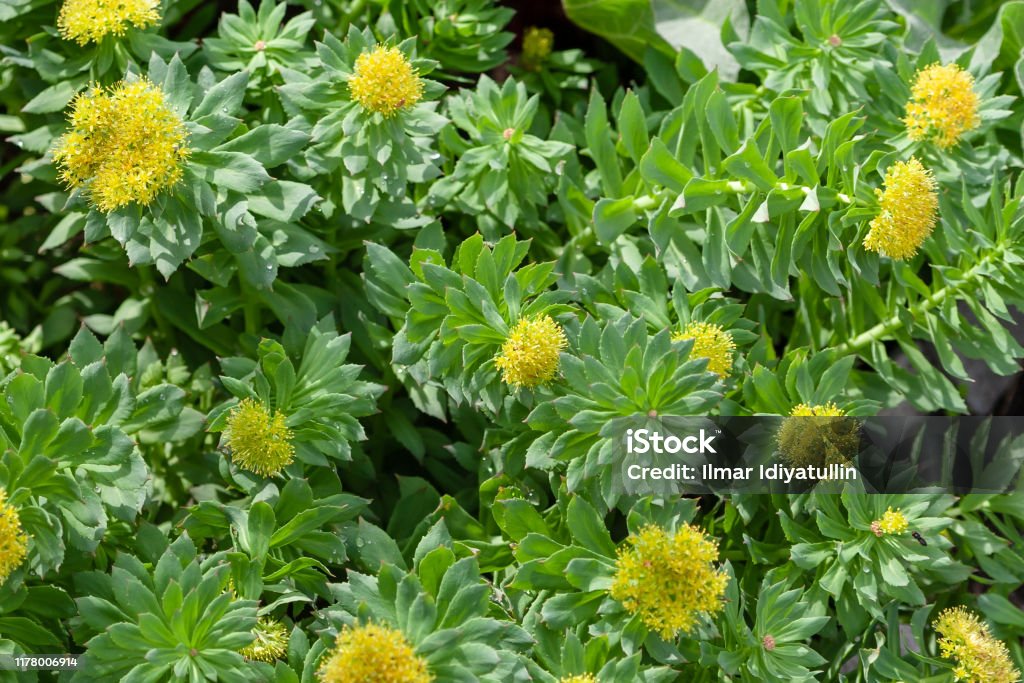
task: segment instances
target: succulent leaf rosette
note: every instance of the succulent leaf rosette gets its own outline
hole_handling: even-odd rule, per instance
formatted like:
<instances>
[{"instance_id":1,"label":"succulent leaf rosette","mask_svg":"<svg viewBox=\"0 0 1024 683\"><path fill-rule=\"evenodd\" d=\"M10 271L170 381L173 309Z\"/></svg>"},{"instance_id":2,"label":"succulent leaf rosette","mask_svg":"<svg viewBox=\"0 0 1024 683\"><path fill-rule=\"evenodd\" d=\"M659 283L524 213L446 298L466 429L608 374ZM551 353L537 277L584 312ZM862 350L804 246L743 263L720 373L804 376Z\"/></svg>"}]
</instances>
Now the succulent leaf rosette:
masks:
<instances>
[{"instance_id":1,"label":"succulent leaf rosette","mask_svg":"<svg viewBox=\"0 0 1024 683\"><path fill-rule=\"evenodd\" d=\"M526 666L519 654L533 642L528 633L514 624L493 618L489 586L481 577L477 562L469 556L459 560L449 546L423 544L418 550L417 571L408 571L389 563L382 564L376 577L349 571L349 579L336 587L337 604L325 611L326 623L308 657L317 659L319 680L325 683L341 683L361 674L364 681L374 671L386 681L397 683L430 683L434 681L482 681L492 683L525 675Z\"/></svg>"},{"instance_id":2,"label":"succulent leaf rosette","mask_svg":"<svg viewBox=\"0 0 1024 683\"><path fill-rule=\"evenodd\" d=\"M692 638L700 640L715 631L713 618L723 610L726 587L732 579L720 564L717 543L698 527L690 524L696 509L685 500L656 506L649 498L638 501L628 515L629 535L616 547L597 510L582 498L574 495L566 510L568 537L543 523L527 501L506 500L496 508L495 517L500 527L515 541L518 567L509 584L510 589L543 591L531 611L531 619L539 619L546 628L559 630L590 623L593 635L607 635L610 644L630 653L644 647L660 660ZM523 525L524 518L532 518L528 526Z\"/></svg>"},{"instance_id":3,"label":"succulent leaf rosette","mask_svg":"<svg viewBox=\"0 0 1024 683\"><path fill-rule=\"evenodd\" d=\"M458 74L486 72L505 62L508 57L506 47L514 40L514 33L504 30L514 15L512 8L496 6L486 0L414 0L410 2L396 3L390 8L393 15L383 14L379 22L381 32L392 21L401 27L404 34L418 37L424 56L437 61L441 70L447 74L458 78Z\"/></svg>"},{"instance_id":4,"label":"succulent leaf rosette","mask_svg":"<svg viewBox=\"0 0 1024 683\"><path fill-rule=\"evenodd\" d=\"M574 353L563 356L564 391L553 400L538 404L527 417L528 424L537 435L525 456L528 465L552 470L565 462L569 491L588 491L593 498L612 508L627 491L618 472L622 463L616 454L623 451L623 441L628 429L640 429L647 425L653 430L671 433L673 419L704 415L722 399L720 377L707 369L709 360L694 353L696 340L692 338L674 340L667 329L651 336L644 321L627 314L603 325L589 317L572 332Z\"/></svg>"},{"instance_id":5,"label":"succulent leaf rosette","mask_svg":"<svg viewBox=\"0 0 1024 683\"><path fill-rule=\"evenodd\" d=\"M433 138L449 120L439 113L436 98L445 90L442 85L423 77L435 68L436 61L416 57L414 38L394 44L378 42L369 31L361 32L352 26L343 42L328 32L317 46L320 68L311 75L291 70L283 71L286 83L278 92L313 122L311 145L305 153L311 172L333 178L331 203L353 219L369 222L373 220L401 228L421 227L431 220L421 214L409 189L409 184L433 181L440 175L439 156Z\"/></svg>"},{"instance_id":6,"label":"succulent leaf rosette","mask_svg":"<svg viewBox=\"0 0 1024 683\"><path fill-rule=\"evenodd\" d=\"M573 149L567 142L545 139L534 134L534 122L539 105L539 95L529 96L524 85L509 79L500 86L486 76L482 76L477 89L448 100L448 113L455 125L467 136L468 140L454 135L453 129L444 139L447 146L454 150L459 158L451 174L433 184L429 200L438 207L454 204L464 212L476 215L487 238L494 238L502 228L536 226L540 220L540 208L544 206L556 181L556 169ZM537 178L546 178L545 182L537 182Z\"/></svg>"},{"instance_id":7,"label":"succulent leaf rosette","mask_svg":"<svg viewBox=\"0 0 1024 683\"><path fill-rule=\"evenodd\" d=\"M225 72L248 71L252 76L247 87L258 88L265 77L276 83L281 81L280 70L300 64L306 68L311 68L316 58L312 50L307 49L305 38L315 23L311 12L303 12L284 21L288 4L278 4L271 0L261 0L257 10L246 0L241 0L238 5L238 14L221 14L217 36L203 40L202 49L208 55L213 68Z\"/></svg>"},{"instance_id":8,"label":"succulent leaf rosette","mask_svg":"<svg viewBox=\"0 0 1024 683\"><path fill-rule=\"evenodd\" d=\"M780 513L783 529L793 541L793 562L814 577L816 591L823 591L839 605L838 619L847 628L870 617L883 618L882 606L891 599L914 605L925 604L925 589L962 581L971 570L950 556L952 545L944 533L952 523L945 513L954 500L949 496L928 496L916 494L866 496L848 491L839 496L829 495L814 496L809 502L816 511L816 527L797 523L785 513ZM924 546L916 539L914 532L926 540Z\"/></svg>"},{"instance_id":9,"label":"succulent leaf rosette","mask_svg":"<svg viewBox=\"0 0 1024 683\"><path fill-rule=\"evenodd\" d=\"M238 72L218 82L207 73L194 84L182 61L176 56L166 63L154 53L145 75L130 73L119 83L106 87L94 86L77 96L70 105L69 130L53 143L53 161L71 194L70 202L89 211L79 227L88 243L112 236L123 247L132 265L153 265L168 279L185 260L203 255L212 236L233 258L224 266L254 288L267 288L274 281L279 263L275 248L284 241L274 233L281 232L285 238L314 244L317 240L293 223L319 200L310 187L293 181L272 179L266 169L280 165L309 140L307 135L293 127L269 124L249 128L238 117L249 74Z\"/></svg>"},{"instance_id":10,"label":"succulent leaf rosette","mask_svg":"<svg viewBox=\"0 0 1024 683\"><path fill-rule=\"evenodd\" d=\"M137 348L122 328L102 344L84 327L74 340L67 358L56 364L41 357L25 356L19 370L0 385L0 483L9 504L15 506L21 526L32 540L26 566L42 577L67 561L77 565L81 553L96 551L109 526L118 522L133 522L150 494L150 472L141 450L156 441L181 441L200 431L203 415L185 404L186 392L176 385L157 380L150 385L143 384L147 369L160 362Z\"/></svg>"},{"instance_id":11,"label":"succulent leaf rosette","mask_svg":"<svg viewBox=\"0 0 1024 683\"><path fill-rule=\"evenodd\" d=\"M509 391L528 401L527 394L542 390L556 378L567 342L562 325L553 317L570 310L565 293L548 290L557 277L553 263L534 263L519 267L527 255L530 243L508 235L491 246L478 234L462 242L448 264L442 254L429 248L415 251L408 267L383 248L371 248L372 283L393 305L394 315L405 317L392 351L395 365L406 366L410 381L420 384L439 382L454 403L481 403L488 410L499 413Z\"/></svg>"},{"instance_id":12,"label":"succulent leaf rosette","mask_svg":"<svg viewBox=\"0 0 1024 683\"><path fill-rule=\"evenodd\" d=\"M271 676L268 665L245 657L238 651L252 645L257 624L256 602L235 598L228 589L229 567L224 552L203 557L185 533L152 557L153 562L148 567L132 555L120 554L108 573L87 572L75 580L90 587L90 596L79 599L78 635L85 647L82 670L72 680L95 680L96 676L122 680L204 680L207 671L216 671L220 680L242 682Z\"/></svg>"},{"instance_id":13,"label":"succulent leaf rosette","mask_svg":"<svg viewBox=\"0 0 1024 683\"><path fill-rule=\"evenodd\" d=\"M345 363L351 343L350 335L338 335L327 319L303 337L297 328L291 328L282 342L264 338L259 344L256 358L223 358L221 365L226 374L220 378L225 387L234 397L211 411L209 431L222 433L221 443L227 459L238 469L262 477L278 476L285 472L299 473L307 466L331 466L332 462L351 460L352 444L367 438L359 419L375 412L376 399L384 390L383 386L359 380L362 366Z\"/></svg>"}]
</instances>

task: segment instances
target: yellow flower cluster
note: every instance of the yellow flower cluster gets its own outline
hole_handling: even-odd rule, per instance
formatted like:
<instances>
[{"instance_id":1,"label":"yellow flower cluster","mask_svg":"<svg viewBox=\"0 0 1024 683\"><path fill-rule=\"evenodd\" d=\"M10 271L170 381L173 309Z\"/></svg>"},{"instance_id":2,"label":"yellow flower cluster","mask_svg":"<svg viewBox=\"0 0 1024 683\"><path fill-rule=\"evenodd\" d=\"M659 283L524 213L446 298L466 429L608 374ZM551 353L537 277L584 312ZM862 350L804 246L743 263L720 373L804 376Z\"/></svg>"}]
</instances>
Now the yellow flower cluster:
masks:
<instances>
[{"instance_id":1,"label":"yellow flower cluster","mask_svg":"<svg viewBox=\"0 0 1024 683\"><path fill-rule=\"evenodd\" d=\"M1020 673L1013 664L1004 643L992 636L987 625L979 620L977 616L961 606L944 610L933 624L940 637L938 643L942 657L954 660L954 674L958 680L968 683L1017 683L1020 679Z\"/></svg>"},{"instance_id":2,"label":"yellow flower cluster","mask_svg":"<svg viewBox=\"0 0 1024 683\"><path fill-rule=\"evenodd\" d=\"M91 42L99 42L108 35L124 36L128 25L143 29L158 23L161 17L159 0L65 0L59 13L57 23L60 34L63 38L74 41L83 46Z\"/></svg>"},{"instance_id":3,"label":"yellow flower cluster","mask_svg":"<svg viewBox=\"0 0 1024 683\"><path fill-rule=\"evenodd\" d=\"M695 627L701 614L714 614L722 608L722 600L728 581L727 575L712 564L719 557L716 542L707 538L702 529L686 524L673 534L656 525L648 525L627 539L627 545L619 550L610 594L630 612L639 615L644 624L667 640L681 632L688 633Z\"/></svg>"},{"instance_id":4,"label":"yellow flower cluster","mask_svg":"<svg viewBox=\"0 0 1024 683\"><path fill-rule=\"evenodd\" d=\"M841 409L833 402L829 402L822 405L817 405L799 404L792 409L790 415L800 417L840 417L845 415L845 411Z\"/></svg>"},{"instance_id":5,"label":"yellow flower cluster","mask_svg":"<svg viewBox=\"0 0 1024 683\"><path fill-rule=\"evenodd\" d=\"M228 417L224 436L232 461L243 469L265 476L274 476L292 462L294 455L294 447L291 442L293 435L286 423L285 416L279 412L272 414L266 405L251 398L245 398L232 409Z\"/></svg>"},{"instance_id":6,"label":"yellow flower cluster","mask_svg":"<svg viewBox=\"0 0 1024 683\"><path fill-rule=\"evenodd\" d=\"M898 509L894 510L890 505L881 518L872 522L871 529L876 536L889 535L897 535L905 533L909 528L909 524L905 515Z\"/></svg>"},{"instance_id":7,"label":"yellow flower cluster","mask_svg":"<svg viewBox=\"0 0 1024 683\"><path fill-rule=\"evenodd\" d=\"M528 27L524 33L522 44L521 61L524 68L535 71L539 69L541 65L551 54L553 47L554 35L548 28Z\"/></svg>"},{"instance_id":8,"label":"yellow flower cluster","mask_svg":"<svg viewBox=\"0 0 1024 683\"><path fill-rule=\"evenodd\" d=\"M107 88L93 87L75 98L69 118L71 129L57 140L53 156L61 178L71 188L84 187L94 207L106 213L133 203L148 205L157 194L180 181L190 152L186 146L187 133L180 117L169 107L161 90L146 79L123 81Z\"/></svg>"},{"instance_id":9,"label":"yellow flower cluster","mask_svg":"<svg viewBox=\"0 0 1024 683\"><path fill-rule=\"evenodd\" d=\"M494 358L495 365L502 373L505 382L516 387L533 387L552 381L559 367L559 353L567 347L567 340L562 327L548 315L520 319L512 329L503 345L500 354Z\"/></svg>"},{"instance_id":10,"label":"yellow flower cluster","mask_svg":"<svg viewBox=\"0 0 1024 683\"><path fill-rule=\"evenodd\" d=\"M338 637L335 645L321 665L318 675L322 683L431 683L434 679L423 659L418 656L400 631L385 626L369 623L355 627L344 627Z\"/></svg>"},{"instance_id":11,"label":"yellow flower cluster","mask_svg":"<svg viewBox=\"0 0 1024 683\"><path fill-rule=\"evenodd\" d=\"M574 675L566 677L562 677L559 681L559 683L597 683L597 679L591 674L587 673L587 674Z\"/></svg>"},{"instance_id":12,"label":"yellow flower cluster","mask_svg":"<svg viewBox=\"0 0 1024 683\"><path fill-rule=\"evenodd\" d=\"M920 70L916 75L911 90L911 97L906 106L906 114L903 120L907 127L909 137L916 141L932 139L938 147L945 149L954 146L964 134L980 125L979 110L979 97L973 89L974 79L972 75L955 64L943 65L936 63Z\"/></svg>"},{"instance_id":13,"label":"yellow flower cluster","mask_svg":"<svg viewBox=\"0 0 1024 683\"><path fill-rule=\"evenodd\" d=\"M239 651L246 659L271 663L283 656L287 650L289 636L286 628L281 622L267 617L260 617L253 631L254 640Z\"/></svg>"},{"instance_id":14,"label":"yellow flower cluster","mask_svg":"<svg viewBox=\"0 0 1024 683\"><path fill-rule=\"evenodd\" d=\"M17 510L6 502L7 496L6 491L0 487L0 585L4 582L24 560L27 554L28 537L23 531Z\"/></svg>"},{"instance_id":15,"label":"yellow flower cluster","mask_svg":"<svg viewBox=\"0 0 1024 683\"><path fill-rule=\"evenodd\" d=\"M822 405L799 404L793 408L789 416L782 423L776 436L776 440L780 454L788 464L799 467L810 466L822 467L827 465L848 463L858 452L860 444L860 426L857 420L846 416L846 412L831 401Z\"/></svg>"},{"instance_id":16,"label":"yellow flower cluster","mask_svg":"<svg viewBox=\"0 0 1024 683\"><path fill-rule=\"evenodd\" d=\"M888 168L884 180L884 191L875 189L880 205L880 213L870 222L870 229L863 243L865 248L887 256L895 260L905 260L914 256L924 241L932 232L937 222L938 205L937 186L934 176L915 157L908 162L897 162Z\"/></svg>"},{"instance_id":17,"label":"yellow flower cluster","mask_svg":"<svg viewBox=\"0 0 1024 683\"><path fill-rule=\"evenodd\" d=\"M702 322L691 321L682 332L677 332L672 336L673 341L679 341L692 339L694 343L691 352L691 357L708 358L707 370L718 375L722 378L727 377L731 371L735 346L732 336L719 325Z\"/></svg>"},{"instance_id":18,"label":"yellow flower cluster","mask_svg":"<svg viewBox=\"0 0 1024 683\"><path fill-rule=\"evenodd\" d=\"M379 113L385 117L390 117L402 110L412 107L422 98L424 88L421 79L405 55L397 48L378 45L374 50L362 53L356 60L353 74L347 82L352 98L368 111Z\"/></svg>"}]
</instances>

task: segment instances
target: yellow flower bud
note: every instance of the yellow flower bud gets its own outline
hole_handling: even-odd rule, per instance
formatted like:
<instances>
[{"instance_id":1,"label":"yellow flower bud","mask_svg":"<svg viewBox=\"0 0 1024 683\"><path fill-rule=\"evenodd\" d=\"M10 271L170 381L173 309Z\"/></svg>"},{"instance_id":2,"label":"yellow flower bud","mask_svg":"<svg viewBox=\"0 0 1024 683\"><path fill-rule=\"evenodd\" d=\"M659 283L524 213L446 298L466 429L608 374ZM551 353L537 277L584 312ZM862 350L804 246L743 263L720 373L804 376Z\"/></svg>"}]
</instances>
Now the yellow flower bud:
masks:
<instances>
[{"instance_id":1,"label":"yellow flower bud","mask_svg":"<svg viewBox=\"0 0 1024 683\"><path fill-rule=\"evenodd\" d=\"M368 111L379 113L385 117L390 117L402 110L410 108L423 97L423 83L405 55L398 48L379 45L371 51L362 53L356 60L354 72L348 81L348 85L352 98Z\"/></svg>"},{"instance_id":2,"label":"yellow flower bud","mask_svg":"<svg viewBox=\"0 0 1024 683\"><path fill-rule=\"evenodd\" d=\"M287 630L281 622L267 617L259 617L256 626L253 630L254 640L239 651L246 659L271 663L280 658L286 653L289 639Z\"/></svg>"},{"instance_id":3,"label":"yellow flower bud","mask_svg":"<svg viewBox=\"0 0 1024 683\"><path fill-rule=\"evenodd\" d=\"M429 672L426 661L417 655L403 634L399 631L385 626L370 623L360 626L343 628L337 639L335 646L323 661L318 673L321 683L432 683L434 676Z\"/></svg>"},{"instance_id":4,"label":"yellow flower bud","mask_svg":"<svg viewBox=\"0 0 1024 683\"><path fill-rule=\"evenodd\" d=\"M285 416L279 412L272 414L266 405L251 398L245 398L228 415L224 438L232 461L242 469L264 476L274 476L293 461L294 447L291 442L293 435L285 420Z\"/></svg>"},{"instance_id":5,"label":"yellow flower bud","mask_svg":"<svg viewBox=\"0 0 1024 683\"><path fill-rule=\"evenodd\" d=\"M723 597L729 577L712 563L718 558L718 547L701 529L687 524L672 534L657 525L648 525L627 539L627 545L619 550L613 583L609 593L630 612L639 615L644 624L667 640L681 633L689 633L696 625L700 614L714 614L721 610Z\"/></svg>"},{"instance_id":6,"label":"yellow flower bud","mask_svg":"<svg viewBox=\"0 0 1024 683\"><path fill-rule=\"evenodd\" d=\"M28 536L23 532L20 519L17 510L6 502L7 496L6 491L0 487L0 585L21 565L28 553Z\"/></svg>"},{"instance_id":7,"label":"yellow flower bud","mask_svg":"<svg viewBox=\"0 0 1024 683\"><path fill-rule=\"evenodd\" d=\"M56 141L53 158L62 179L70 188L84 188L92 204L102 212L110 212L132 203L148 205L157 194L179 182L189 154L186 144L187 134L181 118L169 107L161 90L146 79L123 81L107 88L94 87L74 98L69 119L71 129Z\"/></svg>"},{"instance_id":8,"label":"yellow flower bud","mask_svg":"<svg viewBox=\"0 0 1024 683\"><path fill-rule=\"evenodd\" d=\"M909 524L905 515L898 509L894 510L890 505L881 518L872 522L871 529L876 536L889 535L897 535L905 533L909 528Z\"/></svg>"},{"instance_id":9,"label":"yellow flower bud","mask_svg":"<svg viewBox=\"0 0 1024 683\"><path fill-rule=\"evenodd\" d=\"M675 333L672 337L673 341L680 341L690 339L694 341L690 357L708 358L707 370L718 375L723 379L728 376L732 368L733 354L736 347L731 335L720 326L703 322L691 321L682 332Z\"/></svg>"},{"instance_id":10,"label":"yellow flower bud","mask_svg":"<svg viewBox=\"0 0 1024 683\"><path fill-rule=\"evenodd\" d=\"M906 115L903 120L907 127L909 137L916 141L931 139L939 147L945 149L954 146L964 134L978 127L980 123L979 110L979 97L973 89L974 79L972 75L955 64L943 65L935 63L920 70L916 75L911 90L911 97L906 106Z\"/></svg>"},{"instance_id":11,"label":"yellow flower bud","mask_svg":"<svg viewBox=\"0 0 1024 683\"><path fill-rule=\"evenodd\" d=\"M504 382L517 387L532 387L550 382L554 378L559 366L559 353L568 346L563 329L548 314L529 318L522 318L516 323L502 347L501 353L494 360L495 366L502 371Z\"/></svg>"},{"instance_id":12,"label":"yellow flower bud","mask_svg":"<svg viewBox=\"0 0 1024 683\"><path fill-rule=\"evenodd\" d=\"M876 190L880 205L880 213L870 222L870 230L863 243L865 248L887 256L895 260L905 260L914 256L927 237L931 234L937 222L938 202L936 181L931 173L914 157L908 162L897 162L888 168L884 182L884 191Z\"/></svg>"},{"instance_id":13,"label":"yellow flower bud","mask_svg":"<svg viewBox=\"0 0 1024 683\"><path fill-rule=\"evenodd\" d=\"M1017 683L1020 679L1020 673L1013 664L1005 644L992 636L988 626L963 607L955 607L943 611L933 625L940 636L938 643L942 657L954 660L954 673L958 680L970 683Z\"/></svg>"},{"instance_id":14,"label":"yellow flower bud","mask_svg":"<svg viewBox=\"0 0 1024 683\"><path fill-rule=\"evenodd\" d=\"M83 46L91 42L98 43L108 35L123 36L129 24L139 29L144 29L159 22L161 18L159 0L118 0L114 3L107 0L65 0L58 16L57 25L61 36L67 40L72 40Z\"/></svg>"}]
</instances>

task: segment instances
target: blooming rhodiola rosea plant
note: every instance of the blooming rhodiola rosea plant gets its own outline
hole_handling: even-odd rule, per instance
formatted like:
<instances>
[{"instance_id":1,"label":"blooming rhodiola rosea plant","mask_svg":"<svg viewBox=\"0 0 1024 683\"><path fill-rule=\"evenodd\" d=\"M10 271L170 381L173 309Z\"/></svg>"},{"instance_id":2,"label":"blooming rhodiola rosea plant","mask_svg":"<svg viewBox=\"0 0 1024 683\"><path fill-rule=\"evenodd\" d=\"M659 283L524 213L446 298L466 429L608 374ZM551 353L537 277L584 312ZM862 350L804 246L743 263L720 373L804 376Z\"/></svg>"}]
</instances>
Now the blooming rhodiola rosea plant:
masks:
<instances>
[{"instance_id":1,"label":"blooming rhodiola rosea plant","mask_svg":"<svg viewBox=\"0 0 1024 683\"><path fill-rule=\"evenodd\" d=\"M217 681L307 683L793 683L1015 683L1024 671L1024 437L1010 416L1024 414L1024 0L561 0L224 0L5 0L0 10L0 478L0 681ZM777 425L746 457L791 468L841 468L859 458L863 433L883 414L974 426L973 438L907 439L898 447L912 465L933 466L942 486L911 487L901 460L885 461L895 489L833 479L802 490L684 490L631 484L624 475L627 438L715 424ZM715 465L724 448L691 455Z\"/></svg>"}]
</instances>

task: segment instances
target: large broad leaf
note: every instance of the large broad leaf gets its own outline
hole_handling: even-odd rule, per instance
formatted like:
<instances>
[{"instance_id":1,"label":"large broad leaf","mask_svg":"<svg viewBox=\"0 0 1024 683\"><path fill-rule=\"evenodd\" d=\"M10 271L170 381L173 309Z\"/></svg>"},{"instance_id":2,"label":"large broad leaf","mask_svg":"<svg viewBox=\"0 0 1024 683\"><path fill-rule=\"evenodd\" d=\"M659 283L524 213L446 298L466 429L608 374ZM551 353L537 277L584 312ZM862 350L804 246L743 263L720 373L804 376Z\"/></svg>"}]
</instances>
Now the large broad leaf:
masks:
<instances>
[{"instance_id":1,"label":"large broad leaf","mask_svg":"<svg viewBox=\"0 0 1024 683\"><path fill-rule=\"evenodd\" d=\"M723 25L728 21L740 38L745 38L749 28L749 18L744 0L562 0L568 17L579 26L606 39L636 61L642 61L645 50L650 47L672 55L683 49L694 52L709 70L717 67L724 79L734 79L740 67L724 47L721 35Z\"/></svg>"}]
</instances>

